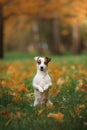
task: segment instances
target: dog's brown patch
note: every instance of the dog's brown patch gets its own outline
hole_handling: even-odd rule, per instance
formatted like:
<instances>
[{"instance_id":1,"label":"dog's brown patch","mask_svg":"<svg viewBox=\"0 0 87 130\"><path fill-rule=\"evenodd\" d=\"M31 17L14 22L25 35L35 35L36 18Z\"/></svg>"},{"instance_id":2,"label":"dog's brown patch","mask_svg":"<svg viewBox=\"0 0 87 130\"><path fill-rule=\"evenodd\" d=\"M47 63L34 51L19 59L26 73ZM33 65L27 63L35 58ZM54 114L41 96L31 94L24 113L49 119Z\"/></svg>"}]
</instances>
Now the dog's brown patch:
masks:
<instances>
[{"instance_id":1,"label":"dog's brown patch","mask_svg":"<svg viewBox=\"0 0 87 130\"><path fill-rule=\"evenodd\" d=\"M47 57L45 57L45 62L44 62L47 66L48 64L51 60L51 58Z\"/></svg>"},{"instance_id":2,"label":"dog's brown patch","mask_svg":"<svg viewBox=\"0 0 87 130\"><path fill-rule=\"evenodd\" d=\"M41 61L38 56L37 62L40 66L41 63Z\"/></svg>"}]
</instances>

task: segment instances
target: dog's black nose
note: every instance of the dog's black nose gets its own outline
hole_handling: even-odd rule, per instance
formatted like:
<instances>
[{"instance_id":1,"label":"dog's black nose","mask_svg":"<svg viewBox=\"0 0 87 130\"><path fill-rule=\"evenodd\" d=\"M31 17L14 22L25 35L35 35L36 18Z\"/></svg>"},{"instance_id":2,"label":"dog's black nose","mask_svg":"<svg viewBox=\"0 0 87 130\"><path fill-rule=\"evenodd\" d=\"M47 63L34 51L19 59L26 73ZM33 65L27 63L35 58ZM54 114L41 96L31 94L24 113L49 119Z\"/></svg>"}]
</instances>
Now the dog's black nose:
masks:
<instances>
[{"instance_id":1,"label":"dog's black nose","mask_svg":"<svg viewBox=\"0 0 87 130\"><path fill-rule=\"evenodd\" d=\"M42 65L40 68L43 69Z\"/></svg>"},{"instance_id":2,"label":"dog's black nose","mask_svg":"<svg viewBox=\"0 0 87 130\"><path fill-rule=\"evenodd\" d=\"M40 70L43 71L44 69L43 65L42 67L41 65Z\"/></svg>"}]
</instances>

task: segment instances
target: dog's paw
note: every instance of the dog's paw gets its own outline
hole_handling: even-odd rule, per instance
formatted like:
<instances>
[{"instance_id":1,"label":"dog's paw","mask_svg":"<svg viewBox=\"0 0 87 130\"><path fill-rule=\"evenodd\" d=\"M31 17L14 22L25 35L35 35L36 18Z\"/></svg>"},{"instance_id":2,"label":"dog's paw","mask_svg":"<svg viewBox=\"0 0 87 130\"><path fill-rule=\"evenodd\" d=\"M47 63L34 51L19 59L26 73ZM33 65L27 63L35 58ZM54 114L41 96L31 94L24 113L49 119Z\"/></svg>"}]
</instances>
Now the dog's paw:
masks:
<instances>
[{"instance_id":1,"label":"dog's paw","mask_svg":"<svg viewBox=\"0 0 87 130\"><path fill-rule=\"evenodd\" d=\"M44 91L40 86L39 89L40 92L44 92Z\"/></svg>"},{"instance_id":2,"label":"dog's paw","mask_svg":"<svg viewBox=\"0 0 87 130\"><path fill-rule=\"evenodd\" d=\"M44 91L48 89L50 87L46 85L44 88Z\"/></svg>"}]
</instances>

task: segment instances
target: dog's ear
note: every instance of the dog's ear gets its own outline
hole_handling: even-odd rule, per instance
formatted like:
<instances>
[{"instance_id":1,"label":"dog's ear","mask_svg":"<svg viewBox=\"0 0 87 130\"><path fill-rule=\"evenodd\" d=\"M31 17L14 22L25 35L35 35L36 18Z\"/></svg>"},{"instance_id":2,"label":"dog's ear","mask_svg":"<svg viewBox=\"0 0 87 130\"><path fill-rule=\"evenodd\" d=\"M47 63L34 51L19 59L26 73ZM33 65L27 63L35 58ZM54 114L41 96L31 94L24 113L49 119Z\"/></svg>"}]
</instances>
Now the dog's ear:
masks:
<instances>
[{"instance_id":1,"label":"dog's ear","mask_svg":"<svg viewBox=\"0 0 87 130\"><path fill-rule=\"evenodd\" d=\"M45 57L47 63L49 63L51 60L51 58L47 57Z\"/></svg>"},{"instance_id":2,"label":"dog's ear","mask_svg":"<svg viewBox=\"0 0 87 130\"><path fill-rule=\"evenodd\" d=\"M33 58L35 59L36 62L39 58L38 56Z\"/></svg>"}]
</instances>

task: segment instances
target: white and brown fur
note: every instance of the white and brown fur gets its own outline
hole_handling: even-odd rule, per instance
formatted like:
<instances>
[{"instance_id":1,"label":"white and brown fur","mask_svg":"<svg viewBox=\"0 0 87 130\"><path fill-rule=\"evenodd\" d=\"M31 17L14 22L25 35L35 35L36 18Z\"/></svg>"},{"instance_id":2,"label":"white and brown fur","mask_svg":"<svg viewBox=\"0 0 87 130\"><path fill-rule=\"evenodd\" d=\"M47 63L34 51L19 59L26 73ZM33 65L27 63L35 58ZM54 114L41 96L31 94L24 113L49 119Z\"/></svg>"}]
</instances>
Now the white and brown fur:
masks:
<instances>
[{"instance_id":1,"label":"white and brown fur","mask_svg":"<svg viewBox=\"0 0 87 130\"><path fill-rule=\"evenodd\" d=\"M37 62L37 72L33 80L34 94L35 98L34 102L34 106L46 104L48 102L52 105L51 101L49 99L49 89L52 85L51 79L49 75L48 74L48 70L47 72L48 68L48 64L51 60L51 58L45 57L46 58L40 57L36 57L34 58Z\"/></svg>"}]
</instances>

